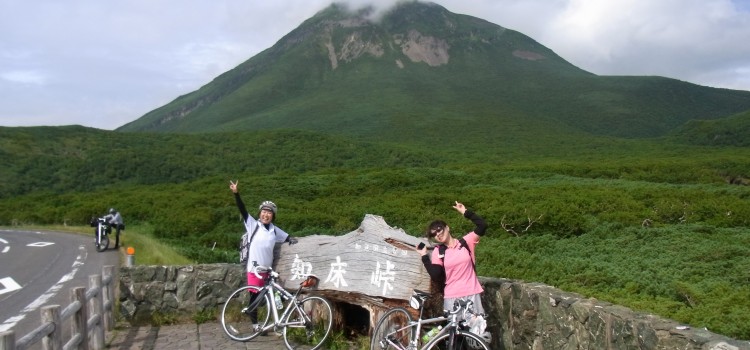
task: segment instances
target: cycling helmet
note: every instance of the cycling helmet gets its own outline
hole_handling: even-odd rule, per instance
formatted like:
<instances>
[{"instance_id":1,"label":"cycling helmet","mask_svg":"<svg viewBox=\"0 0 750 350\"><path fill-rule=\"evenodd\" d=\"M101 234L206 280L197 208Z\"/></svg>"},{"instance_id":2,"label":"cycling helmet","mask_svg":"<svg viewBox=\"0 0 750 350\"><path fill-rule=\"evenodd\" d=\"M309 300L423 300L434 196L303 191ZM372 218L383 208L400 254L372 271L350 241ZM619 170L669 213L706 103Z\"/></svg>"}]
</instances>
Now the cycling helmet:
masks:
<instances>
[{"instance_id":1,"label":"cycling helmet","mask_svg":"<svg viewBox=\"0 0 750 350\"><path fill-rule=\"evenodd\" d=\"M277 208L276 204L271 201L265 201L261 203L259 207L259 210L266 210L270 211L275 215L277 212Z\"/></svg>"},{"instance_id":2,"label":"cycling helmet","mask_svg":"<svg viewBox=\"0 0 750 350\"><path fill-rule=\"evenodd\" d=\"M109 211L110 214L112 214L116 213L116 210L114 208L110 208Z\"/></svg>"}]
</instances>

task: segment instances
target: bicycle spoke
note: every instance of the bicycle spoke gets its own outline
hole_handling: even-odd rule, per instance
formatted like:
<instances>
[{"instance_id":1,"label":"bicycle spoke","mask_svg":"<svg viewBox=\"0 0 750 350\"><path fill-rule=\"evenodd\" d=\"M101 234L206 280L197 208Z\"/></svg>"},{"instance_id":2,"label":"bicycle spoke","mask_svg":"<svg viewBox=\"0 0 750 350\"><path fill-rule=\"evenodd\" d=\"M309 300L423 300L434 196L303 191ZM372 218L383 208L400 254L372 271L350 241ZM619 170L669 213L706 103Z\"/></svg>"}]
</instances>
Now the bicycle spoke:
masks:
<instances>
[{"instance_id":1,"label":"bicycle spoke","mask_svg":"<svg viewBox=\"0 0 750 350\"><path fill-rule=\"evenodd\" d=\"M473 333L462 331L458 331L454 338L454 345L453 349L458 350L490 350L488 343L481 337ZM430 341L425 347L426 350L433 350L435 349L446 350L450 349L449 342L450 338L450 334L444 334Z\"/></svg>"},{"instance_id":2,"label":"bicycle spoke","mask_svg":"<svg viewBox=\"0 0 750 350\"><path fill-rule=\"evenodd\" d=\"M301 301L299 307L292 310L284 320L285 325L283 332L285 343L289 349L311 350L321 348L328 337L332 327L333 317L331 305L326 299L316 296L310 296Z\"/></svg>"},{"instance_id":3,"label":"bicycle spoke","mask_svg":"<svg viewBox=\"0 0 750 350\"><path fill-rule=\"evenodd\" d=\"M222 326L225 332L231 339L241 341L247 341L259 335L261 330L268 322L270 314L269 303L267 295L260 295L261 299L257 303L253 303L254 308L249 307L249 302L252 291L260 291L259 287L249 286L245 286L233 292L229 297L222 308L221 317Z\"/></svg>"},{"instance_id":4,"label":"bicycle spoke","mask_svg":"<svg viewBox=\"0 0 750 350\"><path fill-rule=\"evenodd\" d=\"M411 316L406 309L398 307L388 310L380 319L373 332L370 348L372 350L399 349L404 349L408 347L413 337L413 327L408 327L411 320Z\"/></svg>"}]
</instances>

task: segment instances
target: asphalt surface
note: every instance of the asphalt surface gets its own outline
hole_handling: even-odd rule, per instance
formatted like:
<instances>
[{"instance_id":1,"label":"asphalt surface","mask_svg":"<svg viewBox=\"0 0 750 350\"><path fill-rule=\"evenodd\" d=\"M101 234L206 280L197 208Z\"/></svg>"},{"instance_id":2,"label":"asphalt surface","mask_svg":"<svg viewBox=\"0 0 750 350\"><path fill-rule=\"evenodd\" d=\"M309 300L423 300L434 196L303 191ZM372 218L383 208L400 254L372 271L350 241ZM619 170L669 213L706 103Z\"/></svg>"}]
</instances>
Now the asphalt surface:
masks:
<instances>
[{"instance_id":1,"label":"asphalt surface","mask_svg":"<svg viewBox=\"0 0 750 350\"><path fill-rule=\"evenodd\" d=\"M96 252L94 244L93 232L89 235L55 232L25 231L4 229L0 231L0 331L13 330L17 340L41 325L40 308L49 305L60 305L61 309L70 304L70 290L75 287L88 287L90 275L102 275L102 267L106 265L119 266L119 255L117 250L112 249L113 241L108 251Z\"/></svg>"},{"instance_id":2,"label":"asphalt surface","mask_svg":"<svg viewBox=\"0 0 750 350\"><path fill-rule=\"evenodd\" d=\"M102 275L102 266L111 265L118 267L123 253L123 246L118 250L113 250L114 238L110 244L110 249L104 252L96 252L93 242L93 231L91 236L58 232L4 230L0 230L0 331L13 331L17 341L41 324L40 309L47 305L60 305L62 309L70 303L70 289L76 287L88 287L89 275ZM283 338L273 332L246 342L233 341L225 335L219 322L200 324L187 324L153 327L131 327L126 324L118 324L116 328L106 334L105 341L108 349L154 349L165 350L252 349L265 350L285 348ZM41 349L41 344L37 343L30 349ZM70 339L65 335L64 340Z\"/></svg>"}]
</instances>

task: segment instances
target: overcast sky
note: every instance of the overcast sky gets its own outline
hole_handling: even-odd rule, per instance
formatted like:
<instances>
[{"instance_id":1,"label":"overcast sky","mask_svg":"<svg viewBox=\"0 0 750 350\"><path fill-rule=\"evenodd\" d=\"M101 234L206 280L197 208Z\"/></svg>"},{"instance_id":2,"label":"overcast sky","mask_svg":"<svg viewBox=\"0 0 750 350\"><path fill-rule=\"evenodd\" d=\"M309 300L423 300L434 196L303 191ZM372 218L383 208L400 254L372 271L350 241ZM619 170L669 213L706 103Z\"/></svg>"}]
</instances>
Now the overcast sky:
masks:
<instances>
[{"instance_id":1,"label":"overcast sky","mask_svg":"<svg viewBox=\"0 0 750 350\"><path fill-rule=\"evenodd\" d=\"M130 0L123 1L91 0L0 0L0 126L82 125L103 129L114 129L209 82L215 77L271 46L283 36L332 2L328 0ZM708 86L746 90L750 87L750 0L434 0L450 11L475 16L530 36L578 67L599 75L659 75ZM381 7L393 4L395 0L376 0ZM358 7L367 1L346 0L351 6Z\"/></svg>"}]
</instances>

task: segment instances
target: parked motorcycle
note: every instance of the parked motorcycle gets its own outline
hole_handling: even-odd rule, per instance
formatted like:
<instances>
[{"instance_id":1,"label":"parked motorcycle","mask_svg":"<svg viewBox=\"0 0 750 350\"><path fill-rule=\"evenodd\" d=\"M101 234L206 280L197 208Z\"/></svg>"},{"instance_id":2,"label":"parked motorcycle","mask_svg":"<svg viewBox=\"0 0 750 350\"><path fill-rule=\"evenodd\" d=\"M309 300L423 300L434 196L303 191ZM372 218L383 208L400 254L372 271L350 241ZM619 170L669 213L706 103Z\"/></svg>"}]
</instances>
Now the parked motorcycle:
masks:
<instances>
[{"instance_id":1,"label":"parked motorcycle","mask_svg":"<svg viewBox=\"0 0 750 350\"><path fill-rule=\"evenodd\" d=\"M96 249L99 253L107 249L109 245L109 235L111 232L111 227L108 223L104 218L100 218L96 219L92 219L91 224L92 227L95 227L95 241Z\"/></svg>"}]
</instances>

